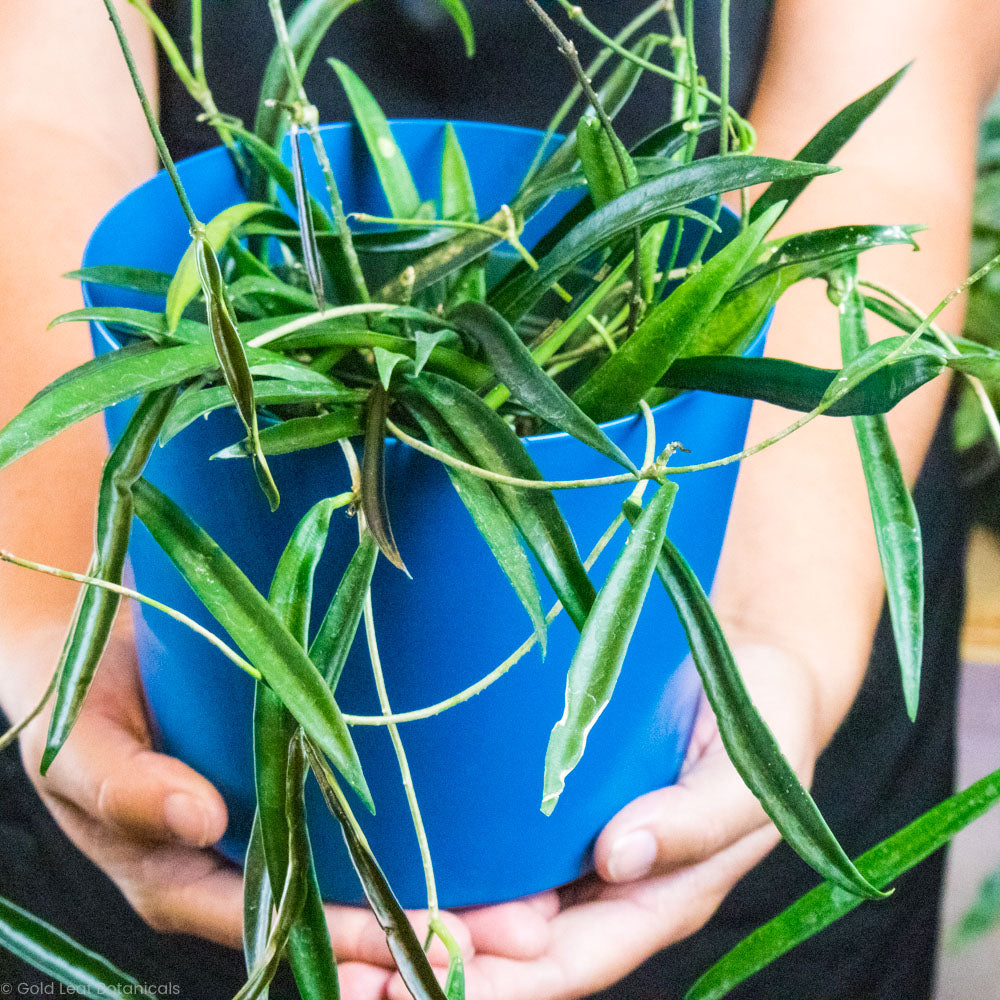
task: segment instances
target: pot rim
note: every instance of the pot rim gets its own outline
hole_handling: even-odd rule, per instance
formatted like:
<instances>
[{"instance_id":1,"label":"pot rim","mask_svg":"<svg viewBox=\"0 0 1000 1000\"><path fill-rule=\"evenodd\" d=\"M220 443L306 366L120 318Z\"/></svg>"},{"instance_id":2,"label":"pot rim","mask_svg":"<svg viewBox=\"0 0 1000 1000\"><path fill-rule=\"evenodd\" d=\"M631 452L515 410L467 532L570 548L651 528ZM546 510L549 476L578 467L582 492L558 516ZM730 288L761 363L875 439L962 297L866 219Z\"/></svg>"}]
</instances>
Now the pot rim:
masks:
<instances>
[{"instance_id":1,"label":"pot rim","mask_svg":"<svg viewBox=\"0 0 1000 1000\"><path fill-rule=\"evenodd\" d=\"M437 126L442 128L449 124L491 132L510 133L536 136L543 141L547 133L541 129L525 126L455 118L435 118L406 117L388 119L390 126ZM126 201L141 189L167 175L166 169L160 169L151 177L130 189L107 210L93 228L85 246L82 257L84 267L98 231L107 219L121 209ZM217 145L176 161L179 169L205 158L216 157L225 152L225 147ZM694 392L708 390L687 390L650 408L655 416L673 407L677 408ZM768 333L775 312L772 306L744 354L752 352ZM572 436L563 430L521 436L524 442L539 442L567 439ZM355 121L336 121L319 124L320 133L347 130L361 132ZM642 418L641 412L637 411L598 424L602 430L613 429ZM122 343L104 322L94 320L89 323L109 343L120 349ZM81 282L81 292L85 308L94 305L91 293L92 282ZM560 133L552 133L547 145L560 144L566 137ZM735 213L723 202L721 209L723 214L736 219ZM386 436L386 444L400 443L395 437Z\"/></svg>"}]
</instances>

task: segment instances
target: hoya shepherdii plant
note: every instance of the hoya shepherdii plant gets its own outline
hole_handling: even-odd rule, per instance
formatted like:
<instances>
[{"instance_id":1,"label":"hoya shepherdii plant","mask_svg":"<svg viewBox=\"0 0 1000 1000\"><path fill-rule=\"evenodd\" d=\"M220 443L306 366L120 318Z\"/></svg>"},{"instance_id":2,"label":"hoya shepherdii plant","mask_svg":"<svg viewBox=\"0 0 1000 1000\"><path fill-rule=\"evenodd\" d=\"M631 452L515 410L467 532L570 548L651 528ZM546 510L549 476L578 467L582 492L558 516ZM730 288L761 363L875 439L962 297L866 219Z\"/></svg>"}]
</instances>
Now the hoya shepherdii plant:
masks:
<instances>
[{"instance_id":1,"label":"hoya shepherdii plant","mask_svg":"<svg viewBox=\"0 0 1000 1000\"><path fill-rule=\"evenodd\" d=\"M211 640L258 681L254 728L258 808L245 866L245 944L248 978L240 998L259 996L286 955L304 998L333 994L337 977L304 818L303 785L311 770L341 828L369 902L414 997L464 996L462 959L438 913L433 867L399 725L448 710L497 681L536 643L545 648L548 624L563 610L582 633L545 761L543 810L552 811L610 697L648 587L664 585L675 606L735 766L791 845L827 881L699 981L692 996L719 996L761 965L885 886L1000 796L996 775L954 798L854 863L843 851L754 708L706 595L668 534L670 508L685 475L737 461L772 446L822 413L852 417L864 466L900 656L905 707L914 715L919 692L922 608L919 525L881 416L903 397L950 367L974 377L997 378L1000 353L944 335L933 323L948 299L924 318L895 294L858 278L857 258L870 247L914 243L915 226L855 225L770 239L776 221L897 83L903 70L841 111L790 161L754 156L752 130L728 104L728 4L722 4L722 86L713 94L698 73L690 0L682 23L671 3L658 0L612 38L567 0L559 2L570 23L595 36L603 48L587 68L554 18L528 0L578 79L514 199L482 221L456 132L445 134L440 203L423 201L376 100L349 66L333 61L386 195L391 217L346 216L302 79L324 32L353 1L305 0L287 25L278 0L266 3L277 37L253 131L216 109L200 51L201 0L193 0L191 66L143 0L129 0L142 13L243 176L248 200L203 223L191 208L121 38L157 146L191 226L192 245L173 276L127 267L88 268L75 277L159 294L165 309L88 308L57 319L102 321L123 332L124 347L73 371L42 391L0 434L1 467L78 420L136 395L140 406L108 460L98 502L96 548L87 575L51 569L3 552L3 559L85 583L48 698L56 699L43 766L48 767L71 731L123 597L151 601L120 585L133 515L145 525L241 652ZM382 674L369 585L379 554L404 569L388 520L382 454L386 433L441 462L524 608L532 633L512 655L473 685L436 705L396 715ZM225 406L236 408L247 434L216 457L250 460L272 507L280 500L266 457L339 441L352 477L352 491L317 503L294 531L265 597L203 530L141 475L151 449L201 416ZM343 781L370 807L365 771L350 734L352 725L387 725L420 844L432 927L453 958L443 992L351 811ZM650 406L692 388L768 400L803 414L772 438L735 454L684 465L653 439ZM771 307L789 286L808 277L826 281L839 313L844 364L838 371L741 355ZM20 910L0 907L0 940L23 956L77 983L95 978L118 993L127 979ZM548 427L564 431L621 465L623 472L597 480L544 481L518 435ZM584 561L553 497L554 490L633 483L632 497ZM313 579L337 510L351 504L360 509L358 547L310 644ZM662 75L674 85L670 119L631 150L615 134L614 118L644 73ZM380 716L346 716L336 703L336 683L362 623L380 700ZM648 449L639 468L607 438L599 423L638 411L647 419ZM526 220L556 193L575 190L582 198L535 248L520 240ZM704 260L727 191L741 191L741 231L723 250ZM599 590L587 572L627 520L629 538ZM891 319L902 334L869 346L864 325L867 310ZM503 246L518 258L505 278L487 283L486 259ZM325 199L308 192L303 162L310 149L324 177ZM441 0L472 48L471 24L460 0ZM559 597L545 612L528 552ZM718 154L694 159L697 138L718 131ZM582 100L578 121L560 145L551 138ZM679 258L683 231L699 235L692 260ZM291 165L276 151L289 130ZM752 205L746 189L770 185ZM350 438L365 439L360 463ZM260 427L261 407L275 420Z\"/></svg>"}]
</instances>

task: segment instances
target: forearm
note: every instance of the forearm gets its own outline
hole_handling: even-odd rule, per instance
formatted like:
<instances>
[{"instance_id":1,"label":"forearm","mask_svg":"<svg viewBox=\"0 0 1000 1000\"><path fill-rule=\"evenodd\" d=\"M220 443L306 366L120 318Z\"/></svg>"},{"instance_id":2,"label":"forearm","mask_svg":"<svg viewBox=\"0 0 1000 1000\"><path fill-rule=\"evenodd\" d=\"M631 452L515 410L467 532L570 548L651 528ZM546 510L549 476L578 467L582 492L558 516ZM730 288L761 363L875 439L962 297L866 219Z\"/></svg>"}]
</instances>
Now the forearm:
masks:
<instances>
[{"instance_id":1,"label":"forearm","mask_svg":"<svg viewBox=\"0 0 1000 1000\"><path fill-rule=\"evenodd\" d=\"M0 200L8 238L0 243L0 299L5 303L1 328L7 362L0 370L0 424L5 423L44 385L90 355L84 325L45 330L52 317L80 305L78 285L59 276L78 266L87 236L106 208L156 167L145 128L99 0L65 0L58 4L17 1L5 4L0 19ZM67 432L0 473L0 546L53 564L85 569L91 549L96 490L106 443L100 421L95 418ZM73 586L2 565L0 583L0 705L14 718L28 710L46 684L77 594ZM152 49L134 17L127 18L145 73L153 75ZM52 14L58 6L59 31L53 31Z\"/></svg>"},{"instance_id":2,"label":"forearm","mask_svg":"<svg viewBox=\"0 0 1000 1000\"><path fill-rule=\"evenodd\" d=\"M758 127L761 153L791 156L824 119L914 57L918 63L837 160L843 173L817 181L781 222L785 232L857 222L926 224L918 255L902 247L873 251L861 260L861 274L892 286L928 310L966 275L977 109L988 92L992 76L987 53L976 50L982 37L995 37L1000 25L982 25L967 12L987 5L971 3L951 5L849 2L833 6L810 0L785 0L777 5L775 30L752 119ZM863 677L882 603L883 586L862 474L850 420L823 417L775 447L747 461L742 468L716 591L717 606L730 632L741 638L786 648L807 665L813 679L817 709L817 751L826 744L848 710ZM840 356L836 311L825 300L824 284L815 281L791 290L779 303L767 353L838 368ZM905 476L914 482L939 418L947 386L943 377L902 402L888 417ZM789 423L794 415L772 406L755 406L749 440L760 440ZM941 325L955 332L961 325L961 306L945 312ZM873 340L893 331L874 319L869 327ZM842 25L873 21L862 32Z\"/></svg>"}]
</instances>

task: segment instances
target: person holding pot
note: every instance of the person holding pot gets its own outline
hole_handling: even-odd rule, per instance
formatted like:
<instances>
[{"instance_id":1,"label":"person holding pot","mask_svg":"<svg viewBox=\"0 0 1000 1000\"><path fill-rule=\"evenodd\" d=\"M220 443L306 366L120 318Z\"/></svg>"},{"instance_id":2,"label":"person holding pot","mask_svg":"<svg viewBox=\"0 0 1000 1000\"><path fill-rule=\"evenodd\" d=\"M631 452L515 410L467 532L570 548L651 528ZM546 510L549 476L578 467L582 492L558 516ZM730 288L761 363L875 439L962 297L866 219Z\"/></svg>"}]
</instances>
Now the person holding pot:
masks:
<instances>
[{"instance_id":1,"label":"person holding pot","mask_svg":"<svg viewBox=\"0 0 1000 1000\"><path fill-rule=\"evenodd\" d=\"M916 488L926 544L928 635L920 716L912 727L903 710L877 555L866 516L867 499L849 422L823 419L743 465L714 599L755 701L851 854L869 847L950 794L965 516L944 413L946 384L938 379L899 405L889 417L904 469ZM153 751L128 625L124 615L74 732L44 780L37 773L46 720L33 722L21 740L24 770L9 749L0 760L5 806L0 821L0 890L150 983L188 999L235 992L241 982L241 876L210 849L227 827L219 792L189 767ZM893 247L871 255L866 272L928 306L965 277L978 110L997 83L1000 6L985 1L744 0L733 5L734 102L758 129L760 153L789 157L838 109L913 58L917 64L838 160L844 171L812 186L782 224L787 232L862 221L926 223L918 257ZM815 883L815 876L787 851L724 754L710 710L704 709L679 783L633 802L611 821L595 845L596 875L558 892L448 917L465 951L470 1000L557 1000L579 996L677 997L716 957ZM0 247L6 362L0 369L0 420L7 421L39 387L88 356L84 336L42 333L53 314L76 306L76 289L55 275L76 265L86 236L109 204L156 168L153 150L100 4L94 0L53 2L9 0L0 12L0 190L9 232ZM391 113L544 124L569 80L548 36L515 0L473 5L481 54L469 64L431 0L364 3L338 20L327 48L352 64ZM833 999L930 996L943 859L938 855L901 879L890 902L866 906L775 964L735 995ZM94 497L105 441L93 420L56 439L3 473L0 544L58 566L83 567L89 558ZM42 577L0 572L0 707L16 721L36 703L59 652L74 590ZM256 82L272 44L261 0L221 0L205 5L207 58L219 107L250 118ZM381 932L367 911L330 907L330 925L346 1000L404 996ZM768 352L822 366L840 365L832 314L817 282L786 294L769 337ZM162 124L176 156L214 142L169 71L160 74ZM659 124L666 93L648 78L620 121L631 139ZM698 47L710 80L718 65L716 3L698 6ZM586 11L597 23L614 26L647 5L636 0L591 0ZM316 73L309 86L325 120L345 117L334 80ZM146 79L158 76L152 41L134 15L126 22ZM762 439L788 422L782 410L757 405L750 440ZM155 5L175 35L183 33L184 2ZM30 981L35 974L0 954L0 979ZM943 315L945 328L960 329L958 306ZM544 66L557 78L551 89L536 85Z\"/></svg>"}]
</instances>

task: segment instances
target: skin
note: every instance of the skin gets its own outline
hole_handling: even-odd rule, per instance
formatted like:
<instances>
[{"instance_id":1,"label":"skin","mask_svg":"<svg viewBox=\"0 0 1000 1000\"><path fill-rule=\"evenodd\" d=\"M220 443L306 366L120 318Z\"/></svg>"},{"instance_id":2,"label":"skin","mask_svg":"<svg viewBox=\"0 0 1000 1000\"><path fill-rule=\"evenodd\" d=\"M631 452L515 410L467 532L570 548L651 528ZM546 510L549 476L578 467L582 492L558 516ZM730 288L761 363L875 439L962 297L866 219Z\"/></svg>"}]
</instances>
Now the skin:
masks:
<instances>
[{"instance_id":1,"label":"skin","mask_svg":"<svg viewBox=\"0 0 1000 1000\"><path fill-rule=\"evenodd\" d=\"M985 0L885 0L875 5L858 0L779 0L759 94L751 114L764 154L791 156L832 113L915 56L918 61L904 82L838 159L844 173L817 182L781 223L786 232L856 221L926 223L919 256L895 247L868 254L862 271L929 307L965 276L977 111L996 83L997 65L989 43L1000 31L1000 7ZM882 583L850 423L825 418L743 465L714 598L756 703L805 781L851 705L863 677L882 600ZM77 264L86 236L108 205L155 169L152 148L103 13L94 0L62 0L60 33L52 32L42 5L16 0L0 12L0 195L13 239L0 244L6 366L0 366L0 420L7 421L42 385L89 355L84 329L42 334L50 317L78 304L76 287L55 276ZM581 996L616 981L653 953L702 927L737 880L776 844L777 834L727 761L706 706L679 783L630 803L607 827L596 844L597 876L565 891L448 918L465 952L471 1000L551 1000ZM219 792L188 767L152 751L127 621L124 617L73 735L43 781L37 776L46 720L30 725L21 743L25 766L45 802L74 843L110 876L141 915L157 929L197 934L235 947L240 940L241 877L206 848L221 836L228 817ZM98 420L62 435L0 474L0 539L7 548L55 565L83 569L89 560L94 499L105 442ZM75 587L0 566L0 705L14 720L29 712L48 681L74 601ZM329 908L346 1000L406 996L374 920L356 909ZM786 294L769 339L768 353L832 367L840 361L835 314L817 281ZM906 400L889 417L906 475L914 480L939 415L946 386L943 378ZM776 407L756 406L749 440L763 439L792 418ZM146 78L155 76L151 44L134 18L124 17ZM945 329L960 328L959 306L943 314ZM431 955L438 966L447 960L437 945ZM889 332L873 322L872 337Z\"/></svg>"}]
</instances>

